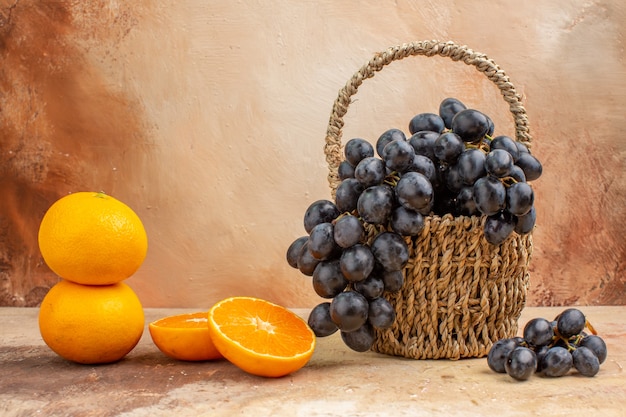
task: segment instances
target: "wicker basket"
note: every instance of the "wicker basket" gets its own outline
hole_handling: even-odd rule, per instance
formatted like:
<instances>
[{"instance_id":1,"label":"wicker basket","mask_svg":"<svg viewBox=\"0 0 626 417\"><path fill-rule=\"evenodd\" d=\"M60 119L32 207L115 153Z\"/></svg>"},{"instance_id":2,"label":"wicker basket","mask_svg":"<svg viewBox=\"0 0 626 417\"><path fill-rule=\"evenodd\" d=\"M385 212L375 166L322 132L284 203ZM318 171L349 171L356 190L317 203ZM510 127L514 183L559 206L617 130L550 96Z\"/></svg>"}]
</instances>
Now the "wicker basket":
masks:
<instances>
[{"instance_id":1,"label":"wicker basket","mask_svg":"<svg viewBox=\"0 0 626 417\"><path fill-rule=\"evenodd\" d=\"M513 234L498 247L487 243L483 235L485 216L457 217L448 214L443 216L425 216L425 226L420 235L407 239L411 257L406 268L403 288L397 293L384 295L394 306L397 316L394 325L389 329L376 331L376 338L372 350L380 353L417 359L454 359L485 356L495 341L516 335L519 317L525 304L529 280L528 268L532 250L532 236ZM529 145L531 140L526 112L514 87L500 67L486 56L452 42L420 41L391 48L376 55L355 73L340 92L334 104L327 131L325 153L329 169L328 178L333 198L339 184L338 167L343 158L342 136L343 120L353 96L365 79L371 78L391 62L411 56L442 56L474 66L496 84L514 116L517 140Z\"/></svg>"}]
</instances>

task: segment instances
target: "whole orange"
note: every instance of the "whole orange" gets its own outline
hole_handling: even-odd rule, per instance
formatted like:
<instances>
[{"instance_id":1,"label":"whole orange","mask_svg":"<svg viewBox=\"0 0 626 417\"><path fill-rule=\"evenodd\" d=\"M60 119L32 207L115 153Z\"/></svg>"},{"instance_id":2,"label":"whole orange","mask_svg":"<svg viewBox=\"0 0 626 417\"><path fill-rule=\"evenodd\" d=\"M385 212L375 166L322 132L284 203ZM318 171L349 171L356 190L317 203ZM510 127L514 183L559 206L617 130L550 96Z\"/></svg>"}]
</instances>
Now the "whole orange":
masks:
<instances>
[{"instance_id":1,"label":"whole orange","mask_svg":"<svg viewBox=\"0 0 626 417\"><path fill-rule=\"evenodd\" d=\"M46 212L41 222L38 235L39 247L44 260L53 272L65 279L78 283L92 285L106 285L119 282L133 275L144 261L147 253L147 236L143 225L139 217L130 207L118 200L101 192L77 192L60 198Z\"/></svg>"},{"instance_id":2,"label":"whole orange","mask_svg":"<svg viewBox=\"0 0 626 417\"><path fill-rule=\"evenodd\" d=\"M139 299L132 289L125 283L120 283L103 286L89 286L62 280L50 289L42 301L39 313L39 330L44 341L55 353L68 360L85 364L108 363L121 359L134 348L142 336L144 328L144 313Z\"/></svg>"}]
</instances>

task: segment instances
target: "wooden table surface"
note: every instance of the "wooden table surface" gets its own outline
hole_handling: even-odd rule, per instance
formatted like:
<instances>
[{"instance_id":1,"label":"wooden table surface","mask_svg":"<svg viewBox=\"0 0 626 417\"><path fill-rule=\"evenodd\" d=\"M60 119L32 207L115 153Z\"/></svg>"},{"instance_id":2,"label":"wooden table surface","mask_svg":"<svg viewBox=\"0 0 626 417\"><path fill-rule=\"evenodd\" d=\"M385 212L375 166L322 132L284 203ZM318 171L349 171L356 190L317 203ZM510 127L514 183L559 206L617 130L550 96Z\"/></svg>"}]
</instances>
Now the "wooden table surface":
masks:
<instances>
[{"instance_id":1,"label":"wooden table surface","mask_svg":"<svg viewBox=\"0 0 626 417\"><path fill-rule=\"evenodd\" d=\"M550 379L535 375L525 382L518 382L507 376L490 372L485 358L458 360L413 360L372 353L356 353L345 347L338 334L320 339L311 361L300 371L282 378L269 379L248 375L226 361L192 363L173 360L162 354L151 341L147 327L139 344L127 357L117 363L97 366L73 364L58 357L44 343L39 334L36 308L0 308L0 416L213 416L252 415L256 417L273 415L288 416L535 416L626 416L626 306L621 307L580 307L608 345L608 358L595 378L587 378L573 373L562 378ZM520 321L520 328L530 318L543 317L551 319L564 308L525 308ZM190 309L146 309L146 324L161 317L196 310ZM308 310L295 310L304 317Z\"/></svg>"}]
</instances>

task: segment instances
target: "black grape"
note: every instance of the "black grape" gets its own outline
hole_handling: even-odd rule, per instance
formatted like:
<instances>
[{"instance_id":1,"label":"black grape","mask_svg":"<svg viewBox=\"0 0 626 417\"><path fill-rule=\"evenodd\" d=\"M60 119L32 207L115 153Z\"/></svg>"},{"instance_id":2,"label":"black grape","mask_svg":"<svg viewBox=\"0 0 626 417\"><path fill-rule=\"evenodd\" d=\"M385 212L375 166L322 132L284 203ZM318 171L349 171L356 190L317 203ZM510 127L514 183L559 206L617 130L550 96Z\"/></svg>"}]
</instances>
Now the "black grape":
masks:
<instances>
[{"instance_id":1,"label":"black grape","mask_svg":"<svg viewBox=\"0 0 626 417\"><path fill-rule=\"evenodd\" d=\"M364 221L373 224L386 224L394 206L394 199L395 199L393 190L390 186L383 184L384 185L373 186L366 189L359 197L357 203L357 211Z\"/></svg>"},{"instance_id":2,"label":"black grape","mask_svg":"<svg viewBox=\"0 0 626 417\"><path fill-rule=\"evenodd\" d=\"M362 185L365 188L372 186L381 184L385 178L386 174L386 169L385 164L381 159L374 157L367 157L360 161L355 169L354 176Z\"/></svg>"},{"instance_id":3,"label":"black grape","mask_svg":"<svg viewBox=\"0 0 626 417\"><path fill-rule=\"evenodd\" d=\"M403 172L407 170L411 165L415 155L415 151L411 144L404 140L394 140L385 146L384 151L384 162L386 166L390 171Z\"/></svg>"},{"instance_id":4,"label":"black grape","mask_svg":"<svg viewBox=\"0 0 626 417\"><path fill-rule=\"evenodd\" d=\"M512 157L514 162L518 160L520 152L517 146L515 141L511 138L507 136L501 135L503 136L498 136L492 139L490 143L490 150L498 149L502 149L508 152Z\"/></svg>"},{"instance_id":5,"label":"black grape","mask_svg":"<svg viewBox=\"0 0 626 417\"><path fill-rule=\"evenodd\" d=\"M516 141L515 144L520 154L523 153L528 153L530 152L528 147L524 143Z\"/></svg>"},{"instance_id":6,"label":"black grape","mask_svg":"<svg viewBox=\"0 0 626 417\"><path fill-rule=\"evenodd\" d=\"M330 306L330 317L340 330L347 332L355 331L366 323L368 315L369 303L364 296L355 291L349 290L341 293L332 300Z\"/></svg>"},{"instance_id":7,"label":"black grape","mask_svg":"<svg viewBox=\"0 0 626 417\"><path fill-rule=\"evenodd\" d=\"M473 198L473 187L467 186L461 189L458 194L455 200L455 206L456 212L460 215L468 216L472 216L480 214L475 202Z\"/></svg>"},{"instance_id":8,"label":"black grape","mask_svg":"<svg viewBox=\"0 0 626 417\"><path fill-rule=\"evenodd\" d=\"M426 177L431 183L436 180L437 174L437 170L435 165L433 161L429 158L427 156L416 154L413 159L413 161L407 170L409 172L415 172L420 173Z\"/></svg>"},{"instance_id":9,"label":"black grape","mask_svg":"<svg viewBox=\"0 0 626 417\"><path fill-rule=\"evenodd\" d=\"M443 119L439 115L432 113L420 113L413 117L409 123L409 130L411 134L421 131L429 131L442 132L445 128L445 124Z\"/></svg>"},{"instance_id":10,"label":"black grape","mask_svg":"<svg viewBox=\"0 0 626 417\"><path fill-rule=\"evenodd\" d=\"M311 230L308 241L308 249L314 258L321 260L325 260L333 257L333 254L337 254L339 248L334 239L334 227L332 223L327 222L325 223L321 223L317 225Z\"/></svg>"},{"instance_id":11,"label":"black grape","mask_svg":"<svg viewBox=\"0 0 626 417\"><path fill-rule=\"evenodd\" d=\"M573 361L572 354L566 349L560 346L556 346L549 349L542 358L540 367L544 375L550 377L561 377L569 372L573 365Z\"/></svg>"},{"instance_id":12,"label":"black grape","mask_svg":"<svg viewBox=\"0 0 626 417\"><path fill-rule=\"evenodd\" d=\"M374 148L369 142L364 139L360 138L352 138L345 144L344 149L345 158L352 166L356 167L361 160L365 158L374 156Z\"/></svg>"},{"instance_id":13,"label":"black grape","mask_svg":"<svg viewBox=\"0 0 626 417\"><path fill-rule=\"evenodd\" d=\"M396 233L390 232L382 232L375 237L371 245L371 250L375 259L385 270L390 271L402 270L408 262L409 258L409 249L404 239Z\"/></svg>"},{"instance_id":14,"label":"black grape","mask_svg":"<svg viewBox=\"0 0 626 417\"><path fill-rule=\"evenodd\" d=\"M311 311L308 318L308 324L317 337L326 337L331 335L337 331L338 329L337 325L331 320L330 313L330 302L323 302L314 307Z\"/></svg>"},{"instance_id":15,"label":"black grape","mask_svg":"<svg viewBox=\"0 0 626 417\"><path fill-rule=\"evenodd\" d=\"M543 168L541 163L534 156L529 153L522 152L519 157L516 163L523 171L525 175L527 181L533 181L537 179L541 176Z\"/></svg>"},{"instance_id":16,"label":"black grape","mask_svg":"<svg viewBox=\"0 0 626 417\"><path fill-rule=\"evenodd\" d=\"M408 209L417 211L429 205L433 198L434 192L431 182L422 174L415 172L408 172L402 175L395 188L395 193L399 203L401 205Z\"/></svg>"},{"instance_id":17,"label":"black grape","mask_svg":"<svg viewBox=\"0 0 626 417\"><path fill-rule=\"evenodd\" d=\"M465 145L460 136L452 132L445 132L438 137L434 144L434 154L437 159L448 164L454 164L463 152L465 149Z\"/></svg>"},{"instance_id":18,"label":"black grape","mask_svg":"<svg viewBox=\"0 0 626 417\"><path fill-rule=\"evenodd\" d=\"M351 165L348 161L344 160L340 164L338 168L338 175L341 181L347 178L354 178L355 171L355 167Z\"/></svg>"},{"instance_id":19,"label":"black grape","mask_svg":"<svg viewBox=\"0 0 626 417\"><path fill-rule=\"evenodd\" d=\"M579 309L573 308L568 308L558 315L556 319L556 329L559 335L567 339L582 332L586 325L586 319L584 314Z\"/></svg>"},{"instance_id":20,"label":"black grape","mask_svg":"<svg viewBox=\"0 0 626 417\"><path fill-rule=\"evenodd\" d=\"M532 188L527 182L519 182L513 184L506 189L506 209L512 214L518 216L522 216L528 213L534 205L534 193Z\"/></svg>"},{"instance_id":21,"label":"black grape","mask_svg":"<svg viewBox=\"0 0 626 417\"><path fill-rule=\"evenodd\" d=\"M395 140L399 140L406 141L407 139L405 133L398 129L393 128L384 132L378 139L376 143L376 151L378 155L382 158L384 158L384 147L389 143Z\"/></svg>"},{"instance_id":22,"label":"black grape","mask_svg":"<svg viewBox=\"0 0 626 417\"><path fill-rule=\"evenodd\" d=\"M495 128L494 122L493 121L489 116L485 115L485 116L487 119L488 123L488 127L485 140L487 137L491 137L493 135ZM489 143L491 142L490 140Z\"/></svg>"},{"instance_id":23,"label":"black grape","mask_svg":"<svg viewBox=\"0 0 626 417\"><path fill-rule=\"evenodd\" d=\"M424 220L423 215L418 212L406 208L402 206L398 206L393 210L390 222L390 226L393 231L403 236L414 236L420 233L424 227Z\"/></svg>"},{"instance_id":24,"label":"black grape","mask_svg":"<svg viewBox=\"0 0 626 417\"><path fill-rule=\"evenodd\" d=\"M297 266L301 273L307 276L312 276L317 265L319 264L320 260L315 258L311 253L308 248L308 236L307 241L302 245L299 256L298 255Z\"/></svg>"},{"instance_id":25,"label":"black grape","mask_svg":"<svg viewBox=\"0 0 626 417\"><path fill-rule=\"evenodd\" d=\"M537 361L535 353L531 349L521 346L514 349L510 354L505 364L506 373L515 379L523 381L528 379L535 371L537 367Z\"/></svg>"},{"instance_id":26,"label":"black grape","mask_svg":"<svg viewBox=\"0 0 626 417\"><path fill-rule=\"evenodd\" d=\"M455 98L446 98L440 103L439 110L439 115L443 120L446 128L450 129L452 126L452 120L455 115L462 110L464 110L467 108L462 102Z\"/></svg>"},{"instance_id":27,"label":"black grape","mask_svg":"<svg viewBox=\"0 0 626 417\"><path fill-rule=\"evenodd\" d=\"M446 187L453 193L458 193L466 185L463 179L460 174L458 164L450 166L444 172Z\"/></svg>"},{"instance_id":28,"label":"black grape","mask_svg":"<svg viewBox=\"0 0 626 417\"><path fill-rule=\"evenodd\" d=\"M347 178L340 183L336 191L335 200L338 211L342 213L356 211L358 200L365 188L363 186L356 178Z\"/></svg>"},{"instance_id":29,"label":"black grape","mask_svg":"<svg viewBox=\"0 0 626 417\"><path fill-rule=\"evenodd\" d=\"M367 278L374 268L375 260L372 250L366 245L358 244L344 250L340 258L340 263L341 271L347 280L354 282L363 280Z\"/></svg>"},{"instance_id":30,"label":"black grape","mask_svg":"<svg viewBox=\"0 0 626 417\"><path fill-rule=\"evenodd\" d=\"M516 224L514 229L516 233L521 234L526 234L532 231L534 227L536 220L536 211L534 207L532 207L529 212L524 215L517 217Z\"/></svg>"},{"instance_id":31,"label":"black grape","mask_svg":"<svg viewBox=\"0 0 626 417\"><path fill-rule=\"evenodd\" d=\"M487 241L493 245L497 246L504 242L508 238L515 228L515 217L506 211L502 211L487 217L484 226L484 236Z\"/></svg>"},{"instance_id":32,"label":"black grape","mask_svg":"<svg viewBox=\"0 0 626 417\"><path fill-rule=\"evenodd\" d=\"M404 275L402 270L396 270L392 271L383 271L382 275L385 291L393 293L399 291L402 287L404 283Z\"/></svg>"},{"instance_id":33,"label":"black grape","mask_svg":"<svg viewBox=\"0 0 626 417\"><path fill-rule=\"evenodd\" d=\"M484 114L477 110L471 109L466 109L458 112L453 118L451 122L451 127L452 131L461 137L464 142L473 143L479 142L489 133L490 127L490 119Z\"/></svg>"},{"instance_id":34,"label":"black grape","mask_svg":"<svg viewBox=\"0 0 626 417\"><path fill-rule=\"evenodd\" d=\"M502 183L497 179L490 176L479 178L473 185L473 197L477 207L480 212L488 216L494 215L504 208L506 203L506 189Z\"/></svg>"},{"instance_id":35,"label":"black grape","mask_svg":"<svg viewBox=\"0 0 626 417\"><path fill-rule=\"evenodd\" d=\"M342 340L346 346L355 351L360 352L365 352L369 350L373 344L375 339L374 331L372 327L369 323L366 323L357 329L349 332L345 331L340 332Z\"/></svg>"},{"instance_id":36,"label":"black grape","mask_svg":"<svg viewBox=\"0 0 626 417\"><path fill-rule=\"evenodd\" d=\"M326 222L332 222L341 213L334 203L328 200L318 200L311 204L307 209L304 216L304 227L307 233L310 233L313 228L318 224Z\"/></svg>"},{"instance_id":37,"label":"black grape","mask_svg":"<svg viewBox=\"0 0 626 417\"><path fill-rule=\"evenodd\" d=\"M422 155L427 157L433 161L437 161L434 152L434 146L436 139L441 135L437 132L429 131L421 131L417 132L410 137L408 141L414 149L416 155Z\"/></svg>"},{"instance_id":38,"label":"black grape","mask_svg":"<svg viewBox=\"0 0 626 417\"><path fill-rule=\"evenodd\" d=\"M477 149L467 149L460 156L457 163L459 175L466 185L472 185L480 178L486 175L485 162L485 153Z\"/></svg>"},{"instance_id":39,"label":"black grape","mask_svg":"<svg viewBox=\"0 0 626 417\"><path fill-rule=\"evenodd\" d=\"M510 153L505 150L501 149L494 149L487 154L485 160L485 168L488 174L501 178L509 175L512 169L514 163L513 158Z\"/></svg>"},{"instance_id":40,"label":"black grape","mask_svg":"<svg viewBox=\"0 0 626 417\"><path fill-rule=\"evenodd\" d=\"M341 217L335 222L334 229L334 239L337 244L338 245L343 248L348 248L360 242L365 234L365 229L358 217L351 215L346 215Z\"/></svg>"},{"instance_id":41,"label":"black grape","mask_svg":"<svg viewBox=\"0 0 626 417\"><path fill-rule=\"evenodd\" d=\"M543 318L534 318L525 325L523 332L523 339L529 344L533 346L541 346L546 345L551 342L554 335L553 329L551 323L547 320Z\"/></svg>"},{"instance_id":42,"label":"black grape","mask_svg":"<svg viewBox=\"0 0 626 417\"><path fill-rule=\"evenodd\" d=\"M518 166L517 165L513 165L508 175L513 179L518 182L526 182L526 177L523 170Z\"/></svg>"},{"instance_id":43,"label":"black grape","mask_svg":"<svg viewBox=\"0 0 626 417\"><path fill-rule=\"evenodd\" d=\"M308 236L302 236L293 241L290 245L287 251L286 256L287 261L289 265L293 268L298 268L298 258L303 245L308 241Z\"/></svg>"},{"instance_id":44,"label":"black grape","mask_svg":"<svg viewBox=\"0 0 626 417\"><path fill-rule=\"evenodd\" d=\"M493 344L489 352L487 357L487 361L489 368L498 373L506 373L505 364L510 354L519 344L517 340L513 338L505 338L507 339L502 339Z\"/></svg>"},{"instance_id":45,"label":"black grape","mask_svg":"<svg viewBox=\"0 0 626 417\"><path fill-rule=\"evenodd\" d=\"M579 346L588 348L596 355L598 359L601 365L606 359L607 355L607 348L606 344L602 338L596 335L587 335L580 341Z\"/></svg>"},{"instance_id":46,"label":"black grape","mask_svg":"<svg viewBox=\"0 0 626 417\"><path fill-rule=\"evenodd\" d=\"M333 298L345 290L349 282L342 273L339 260L336 259L331 261L323 261L318 264L315 269L312 278L313 287L318 296L324 298Z\"/></svg>"},{"instance_id":47,"label":"black grape","mask_svg":"<svg viewBox=\"0 0 626 417\"><path fill-rule=\"evenodd\" d=\"M366 299L371 300L375 299L379 297L383 294L385 288L383 279L381 275L375 270L367 277L367 278L361 281L355 282L353 285L353 289L363 295Z\"/></svg>"},{"instance_id":48,"label":"black grape","mask_svg":"<svg viewBox=\"0 0 626 417\"><path fill-rule=\"evenodd\" d=\"M593 351L585 347L577 347L572 353L573 365L578 372L583 375L588 377L592 377L596 375L599 371L600 367L599 359L593 352Z\"/></svg>"},{"instance_id":49,"label":"black grape","mask_svg":"<svg viewBox=\"0 0 626 417\"><path fill-rule=\"evenodd\" d=\"M385 329L391 327L395 321L396 315L394 308L388 300L382 297L374 299L369 302L368 321L373 327L380 329Z\"/></svg>"}]
</instances>

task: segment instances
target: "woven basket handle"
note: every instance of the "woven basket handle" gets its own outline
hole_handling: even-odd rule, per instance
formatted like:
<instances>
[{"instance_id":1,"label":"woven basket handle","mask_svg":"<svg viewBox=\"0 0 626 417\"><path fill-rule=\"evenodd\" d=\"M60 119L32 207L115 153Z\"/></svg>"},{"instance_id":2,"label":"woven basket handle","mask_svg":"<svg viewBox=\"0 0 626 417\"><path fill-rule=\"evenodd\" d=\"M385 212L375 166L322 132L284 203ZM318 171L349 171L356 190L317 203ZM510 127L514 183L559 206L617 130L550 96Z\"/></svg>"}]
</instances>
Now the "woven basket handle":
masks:
<instances>
[{"instance_id":1,"label":"woven basket handle","mask_svg":"<svg viewBox=\"0 0 626 417\"><path fill-rule=\"evenodd\" d=\"M448 57L454 61L462 61L468 65L473 65L498 87L505 101L509 103L509 109L514 118L516 131L516 140L528 144L533 140L529 132L526 110L522 104L520 96L504 71L491 59L484 54L473 51L467 47L458 45L453 42L441 42L434 40L409 43L393 47L383 52L376 53L372 59L359 69L339 92L338 96L334 103L327 130L324 150L329 169L328 179L333 196L340 182L337 171L339 165L343 159L343 152L341 140L344 123L343 119L351 102L351 97L356 94L359 87L365 79L371 78L386 65L409 56L422 55L429 57L437 55Z\"/></svg>"}]
</instances>

